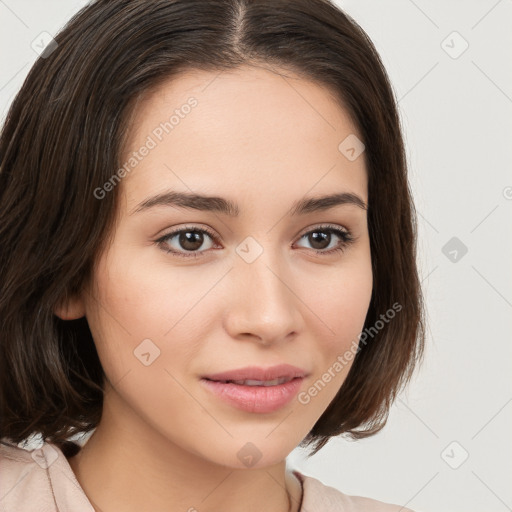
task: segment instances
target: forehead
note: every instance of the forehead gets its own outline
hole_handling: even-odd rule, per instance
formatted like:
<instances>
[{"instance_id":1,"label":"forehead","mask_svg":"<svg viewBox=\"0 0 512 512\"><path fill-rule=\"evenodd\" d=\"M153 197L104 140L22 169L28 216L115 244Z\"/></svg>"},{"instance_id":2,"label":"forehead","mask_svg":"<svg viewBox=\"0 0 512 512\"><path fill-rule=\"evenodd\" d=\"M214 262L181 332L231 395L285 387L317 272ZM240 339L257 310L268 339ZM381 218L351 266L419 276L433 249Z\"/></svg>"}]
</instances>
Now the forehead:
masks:
<instances>
[{"instance_id":1,"label":"forehead","mask_svg":"<svg viewBox=\"0 0 512 512\"><path fill-rule=\"evenodd\" d=\"M339 144L349 136L360 136L348 113L344 110L329 89L285 71L273 72L265 68L244 67L227 72L188 71L162 83L139 101L133 110L128 127L127 141L122 156L122 163L127 162L133 152L139 153L139 160L121 184L128 208L134 207L142 198L169 188L190 191L206 191L226 196L253 199L251 192L281 197L303 195L309 190L332 193L334 188L355 192L367 201L367 182L364 157L349 161L339 149ZM141 159L140 151L144 146L150 148Z\"/></svg>"}]
</instances>

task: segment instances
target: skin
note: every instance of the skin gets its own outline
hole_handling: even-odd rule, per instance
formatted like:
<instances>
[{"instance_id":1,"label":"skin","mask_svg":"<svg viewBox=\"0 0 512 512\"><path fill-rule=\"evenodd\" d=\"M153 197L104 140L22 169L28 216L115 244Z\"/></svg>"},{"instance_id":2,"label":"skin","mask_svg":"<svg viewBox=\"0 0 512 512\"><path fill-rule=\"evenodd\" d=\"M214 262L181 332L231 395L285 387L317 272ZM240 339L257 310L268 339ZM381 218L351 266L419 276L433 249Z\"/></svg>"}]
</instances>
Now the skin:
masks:
<instances>
[{"instance_id":1,"label":"skin","mask_svg":"<svg viewBox=\"0 0 512 512\"><path fill-rule=\"evenodd\" d=\"M124 157L141 147L154 129L193 95L199 103L122 181L117 222L112 243L99 257L88 289L55 310L63 320L86 316L107 378L102 421L79 454L68 460L78 480L97 512L167 511L236 512L300 510L301 484L286 465L286 457L308 433L335 396L350 369L351 361L306 405L296 399L275 413L247 413L221 401L202 386L200 376L250 365L266 367L288 362L309 372L300 389L306 392L358 338L371 300L372 270L366 211L351 203L293 218L288 214L294 200L345 191L359 195L367 205L367 174L363 156L351 162L337 149L341 141L358 131L347 114L324 87L287 72L286 78L264 67L244 67L225 73L191 71L163 84L139 103L133 112ZM212 212L164 206L129 215L144 199L169 189L220 196L236 201L241 212L238 219ZM217 235L217 242L205 234L197 259L168 254L155 240L175 229L208 227ZM322 247L305 234L326 223L349 231L356 240L338 253L325 254L343 241L334 233ZM264 250L252 263L247 263L235 250L250 235ZM133 353L145 338L160 349L160 355L147 367ZM262 457L249 468L236 455L248 441L254 444ZM177 235L165 245L186 254Z\"/></svg>"}]
</instances>

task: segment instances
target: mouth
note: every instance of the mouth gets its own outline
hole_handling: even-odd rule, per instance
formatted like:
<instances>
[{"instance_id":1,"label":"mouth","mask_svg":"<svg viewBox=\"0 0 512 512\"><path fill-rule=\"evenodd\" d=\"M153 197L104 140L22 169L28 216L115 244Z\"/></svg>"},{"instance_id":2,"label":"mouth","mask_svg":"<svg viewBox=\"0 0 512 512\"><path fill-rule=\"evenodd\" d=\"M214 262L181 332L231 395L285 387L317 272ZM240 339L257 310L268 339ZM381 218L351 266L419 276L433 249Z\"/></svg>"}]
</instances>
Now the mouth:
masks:
<instances>
[{"instance_id":1,"label":"mouth","mask_svg":"<svg viewBox=\"0 0 512 512\"><path fill-rule=\"evenodd\" d=\"M308 373L301 368L287 364L281 364L270 367L264 367L250 366L208 375L203 375L202 378L207 380L226 383L233 383L241 385L256 386L273 386L285 383L295 378L304 378Z\"/></svg>"},{"instance_id":2,"label":"mouth","mask_svg":"<svg viewBox=\"0 0 512 512\"><path fill-rule=\"evenodd\" d=\"M249 387L257 386L268 387L272 386L276 386L287 383L294 379L293 377L287 376L279 378L265 381L261 380L250 379L236 380L216 380L205 378L203 379L213 382L217 382L225 384L233 384L241 386L251 386ZM295 377L296 379L301 377Z\"/></svg>"},{"instance_id":3,"label":"mouth","mask_svg":"<svg viewBox=\"0 0 512 512\"><path fill-rule=\"evenodd\" d=\"M273 413L287 406L299 392L304 380L304 377L284 377L272 380L264 381L248 379L232 381L230 380L223 380L219 381L203 378L200 381L206 390L225 404L248 413Z\"/></svg>"}]
</instances>

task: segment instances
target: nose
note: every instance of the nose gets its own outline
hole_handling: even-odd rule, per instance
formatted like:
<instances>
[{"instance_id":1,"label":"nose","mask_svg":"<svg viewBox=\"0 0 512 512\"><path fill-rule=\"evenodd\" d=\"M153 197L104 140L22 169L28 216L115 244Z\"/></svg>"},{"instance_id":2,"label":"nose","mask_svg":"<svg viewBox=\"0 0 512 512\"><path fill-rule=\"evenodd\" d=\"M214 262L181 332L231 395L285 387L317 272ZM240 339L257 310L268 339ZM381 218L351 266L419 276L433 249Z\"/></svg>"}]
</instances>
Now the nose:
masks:
<instances>
[{"instance_id":1,"label":"nose","mask_svg":"<svg viewBox=\"0 0 512 512\"><path fill-rule=\"evenodd\" d=\"M229 274L229 283L228 292L230 296L227 302L228 306L224 316L225 330L235 339L243 339L250 338L264 345L272 345L279 342L288 341L302 330L303 320L301 309L304 305L298 293L294 289L293 274L283 261L279 261L275 258L266 257L270 251L264 251L254 262L248 263L241 258L236 260L235 266Z\"/></svg>"}]
</instances>

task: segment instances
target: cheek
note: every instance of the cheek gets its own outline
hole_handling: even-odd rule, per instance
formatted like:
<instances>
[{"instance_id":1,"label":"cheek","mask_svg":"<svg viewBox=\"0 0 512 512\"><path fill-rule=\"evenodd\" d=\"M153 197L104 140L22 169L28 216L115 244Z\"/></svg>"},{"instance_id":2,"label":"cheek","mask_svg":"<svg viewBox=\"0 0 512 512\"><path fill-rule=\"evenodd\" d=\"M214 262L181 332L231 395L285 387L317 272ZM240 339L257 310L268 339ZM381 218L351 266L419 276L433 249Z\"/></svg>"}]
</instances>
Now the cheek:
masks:
<instances>
[{"instance_id":1,"label":"cheek","mask_svg":"<svg viewBox=\"0 0 512 512\"><path fill-rule=\"evenodd\" d=\"M317 318L315 322L318 328L314 334L317 359L317 373L305 386L304 390L298 395L298 402L308 410L314 421L322 414L337 394L348 374L358 349L360 336L371 299L373 281L372 276L370 257L359 259L356 265L348 265L331 275L328 284L319 279L314 293L309 295L309 304L314 305L313 312Z\"/></svg>"},{"instance_id":2,"label":"cheek","mask_svg":"<svg viewBox=\"0 0 512 512\"><path fill-rule=\"evenodd\" d=\"M131 250L127 243L124 247L120 245L111 252L108 259L104 259L99 265L96 278L97 286L96 293L103 308L100 314L107 324L118 324L114 328L124 329L125 337L128 333L132 338L163 337L190 310L210 286L203 276L186 269L165 264L165 257L158 259L156 265L153 249L146 249L137 253L136 249ZM153 259L147 257L146 254L153 255Z\"/></svg>"},{"instance_id":3,"label":"cheek","mask_svg":"<svg viewBox=\"0 0 512 512\"><path fill-rule=\"evenodd\" d=\"M324 330L327 334L324 340L331 352L342 349L353 340L357 340L363 326L370 303L373 284L371 261L368 250L367 254L359 253L344 265L340 265L339 270L335 271L330 270L321 276L317 275L314 281L314 288L309 282L309 292L304 296L308 298L307 302L314 314L328 327Z\"/></svg>"},{"instance_id":4,"label":"cheek","mask_svg":"<svg viewBox=\"0 0 512 512\"><path fill-rule=\"evenodd\" d=\"M218 280L217 273L200 272L191 268L176 268L163 264L156 265L134 254L126 246L113 251L99 262L95 278L94 299L89 300L86 314L102 365L113 382L135 368L139 368L144 359L154 360L152 367L165 367L170 369L186 366L197 352L202 326L200 319L208 317L205 308L211 303L202 299Z\"/></svg>"}]
</instances>

